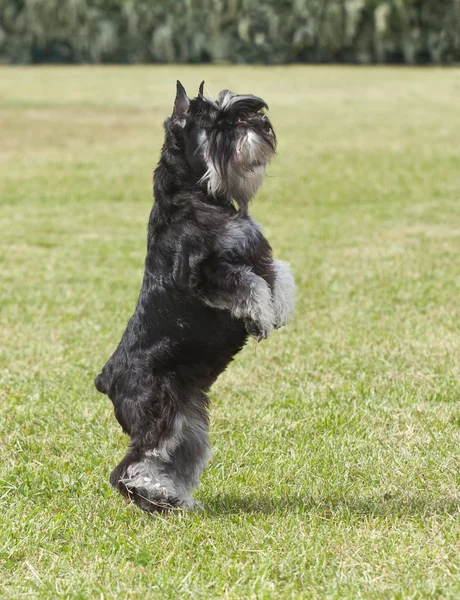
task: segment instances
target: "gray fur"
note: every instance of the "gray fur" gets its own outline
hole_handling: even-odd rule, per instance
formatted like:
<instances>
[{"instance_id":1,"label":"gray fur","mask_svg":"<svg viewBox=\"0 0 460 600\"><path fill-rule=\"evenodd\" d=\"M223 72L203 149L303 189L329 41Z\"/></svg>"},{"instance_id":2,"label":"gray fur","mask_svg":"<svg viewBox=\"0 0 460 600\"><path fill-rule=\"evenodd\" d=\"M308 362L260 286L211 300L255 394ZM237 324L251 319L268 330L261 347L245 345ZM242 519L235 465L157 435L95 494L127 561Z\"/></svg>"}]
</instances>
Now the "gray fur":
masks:
<instances>
[{"instance_id":1,"label":"gray fur","mask_svg":"<svg viewBox=\"0 0 460 600\"><path fill-rule=\"evenodd\" d=\"M224 230L216 241L216 251L222 254L229 253L240 255L244 253L249 246L257 244L257 239L261 232L261 228L259 224L254 221L248 216L244 221L232 219L227 222Z\"/></svg>"},{"instance_id":2,"label":"gray fur","mask_svg":"<svg viewBox=\"0 0 460 600\"><path fill-rule=\"evenodd\" d=\"M290 316L293 312L295 307L295 293L296 287L289 264L280 260L273 260L276 276L273 294L273 303L275 319L274 323L275 329L287 324Z\"/></svg>"},{"instance_id":3,"label":"gray fur","mask_svg":"<svg viewBox=\"0 0 460 600\"><path fill-rule=\"evenodd\" d=\"M244 101L245 99L252 98L252 96L247 94L246 95L242 94L240 95L232 92L228 90L225 90L219 94L218 106L222 110L230 110L235 103L238 102Z\"/></svg>"},{"instance_id":4,"label":"gray fur","mask_svg":"<svg viewBox=\"0 0 460 600\"><path fill-rule=\"evenodd\" d=\"M233 294L222 291L201 298L209 306L221 310L229 311L235 318L244 320L247 324L249 333L258 340L267 338L274 328L275 318L273 300L270 288L264 279L254 273L248 267L241 267L237 269L233 267L229 272L229 276L238 279L238 292Z\"/></svg>"},{"instance_id":5,"label":"gray fur","mask_svg":"<svg viewBox=\"0 0 460 600\"><path fill-rule=\"evenodd\" d=\"M266 165L269 159L270 151L265 140L254 132L242 130L240 139L237 144L235 164L229 165L226 177L221 174L218 167L212 159L209 152L209 143L206 132L202 131L200 135L200 150L203 154L207 167L206 171L200 181L207 182L208 193L212 195L222 194L227 196L229 200L237 199L246 204L252 199L263 184L266 174Z\"/></svg>"},{"instance_id":6,"label":"gray fur","mask_svg":"<svg viewBox=\"0 0 460 600\"><path fill-rule=\"evenodd\" d=\"M275 154L276 136L264 110L268 107L260 97L222 92L216 102L204 100L202 83L197 98L190 100L178 81L172 117L165 121L165 142L154 177L155 203L150 214L144 276L136 308L117 347L95 380L96 388L112 400L117 420L131 439L127 453L111 473L110 481L123 495L148 512L179 507L190 509L194 504L191 496L210 457L208 429L208 390L244 345L249 334L258 340L268 337L274 328L285 324L293 308L294 283L287 264L273 260L272 250L260 227L248 216L248 204L262 183L266 166Z\"/></svg>"},{"instance_id":7,"label":"gray fur","mask_svg":"<svg viewBox=\"0 0 460 600\"><path fill-rule=\"evenodd\" d=\"M129 492L135 490L136 494L146 503L159 508L173 505L179 508L191 509L195 506L191 496L193 489L197 486L202 472L206 466L211 455L207 423L195 416L186 416L179 414L169 437L162 441L157 448L146 451L140 461L129 464L123 476L119 480Z\"/></svg>"}]
</instances>

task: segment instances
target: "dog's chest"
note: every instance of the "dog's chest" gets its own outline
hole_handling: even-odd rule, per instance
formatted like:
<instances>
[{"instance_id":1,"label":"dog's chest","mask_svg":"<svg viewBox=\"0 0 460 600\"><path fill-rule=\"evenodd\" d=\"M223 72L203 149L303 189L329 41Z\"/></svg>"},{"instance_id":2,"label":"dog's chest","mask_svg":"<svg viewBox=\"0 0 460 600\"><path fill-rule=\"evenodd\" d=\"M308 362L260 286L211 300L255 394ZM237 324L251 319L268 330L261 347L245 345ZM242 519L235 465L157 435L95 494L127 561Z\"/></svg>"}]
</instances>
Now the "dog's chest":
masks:
<instances>
[{"instance_id":1,"label":"dog's chest","mask_svg":"<svg viewBox=\"0 0 460 600\"><path fill-rule=\"evenodd\" d=\"M243 256L252 255L258 249L263 238L260 226L249 217L233 219L225 223L219 236L217 236L215 244L215 251L222 256L230 255L235 256Z\"/></svg>"}]
</instances>

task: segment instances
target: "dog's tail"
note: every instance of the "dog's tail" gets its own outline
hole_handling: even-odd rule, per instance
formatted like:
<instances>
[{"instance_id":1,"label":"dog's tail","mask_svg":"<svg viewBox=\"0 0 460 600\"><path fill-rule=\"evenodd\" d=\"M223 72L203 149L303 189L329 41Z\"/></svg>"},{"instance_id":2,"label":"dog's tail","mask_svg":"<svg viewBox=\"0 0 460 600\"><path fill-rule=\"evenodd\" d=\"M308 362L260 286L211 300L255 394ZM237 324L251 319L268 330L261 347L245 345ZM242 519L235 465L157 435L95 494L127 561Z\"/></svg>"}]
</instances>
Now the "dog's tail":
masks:
<instances>
[{"instance_id":1,"label":"dog's tail","mask_svg":"<svg viewBox=\"0 0 460 600\"><path fill-rule=\"evenodd\" d=\"M104 394L107 394L107 391L106 382L104 378L103 373L101 373L95 378L94 383L95 386L98 391Z\"/></svg>"}]
</instances>

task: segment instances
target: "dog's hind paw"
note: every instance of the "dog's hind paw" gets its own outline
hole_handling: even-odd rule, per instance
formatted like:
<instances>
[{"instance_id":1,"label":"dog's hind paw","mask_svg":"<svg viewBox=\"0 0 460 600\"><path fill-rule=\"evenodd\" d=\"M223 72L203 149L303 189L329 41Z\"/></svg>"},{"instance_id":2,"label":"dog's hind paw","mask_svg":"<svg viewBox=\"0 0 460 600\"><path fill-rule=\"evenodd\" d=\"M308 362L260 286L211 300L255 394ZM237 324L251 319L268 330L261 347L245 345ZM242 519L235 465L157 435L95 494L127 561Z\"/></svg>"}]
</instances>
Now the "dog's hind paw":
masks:
<instances>
[{"instance_id":1,"label":"dog's hind paw","mask_svg":"<svg viewBox=\"0 0 460 600\"><path fill-rule=\"evenodd\" d=\"M148 490L138 488L129 490L128 494L128 498L132 500L136 505L144 511L149 513L162 512L167 512L175 510L194 511L201 512L202 508L201 504L189 497L181 498L167 496L151 497Z\"/></svg>"}]
</instances>

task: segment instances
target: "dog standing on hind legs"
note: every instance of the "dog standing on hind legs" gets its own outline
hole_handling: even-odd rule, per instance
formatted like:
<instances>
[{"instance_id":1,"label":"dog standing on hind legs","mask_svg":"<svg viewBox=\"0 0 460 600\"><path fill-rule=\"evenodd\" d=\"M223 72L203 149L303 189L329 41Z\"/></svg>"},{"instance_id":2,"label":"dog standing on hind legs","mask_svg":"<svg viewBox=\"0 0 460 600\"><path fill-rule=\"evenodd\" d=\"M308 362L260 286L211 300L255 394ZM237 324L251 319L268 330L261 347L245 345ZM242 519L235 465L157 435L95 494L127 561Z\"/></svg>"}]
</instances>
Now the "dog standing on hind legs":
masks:
<instances>
[{"instance_id":1,"label":"dog standing on hind legs","mask_svg":"<svg viewBox=\"0 0 460 600\"><path fill-rule=\"evenodd\" d=\"M154 174L154 204L149 218L147 251L144 276L137 305L117 348L94 382L96 388L112 400L117 420L131 439L127 454L111 474L110 483L145 511L152 512L176 507L193 508L191 495L210 456L208 429L208 389L251 335L259 341L286 323L294 307L294 283L288 264L273 259L270 245L248 213L248 205L263 182L266 167L275 153L276 139L271 123L263 111L267 106L261 98L222 91L216 101L204 97L202 82L197 98L190 100L179 81L172 116L165 121L165 139L159 163Z\"/></svg>"}]
</instances>

